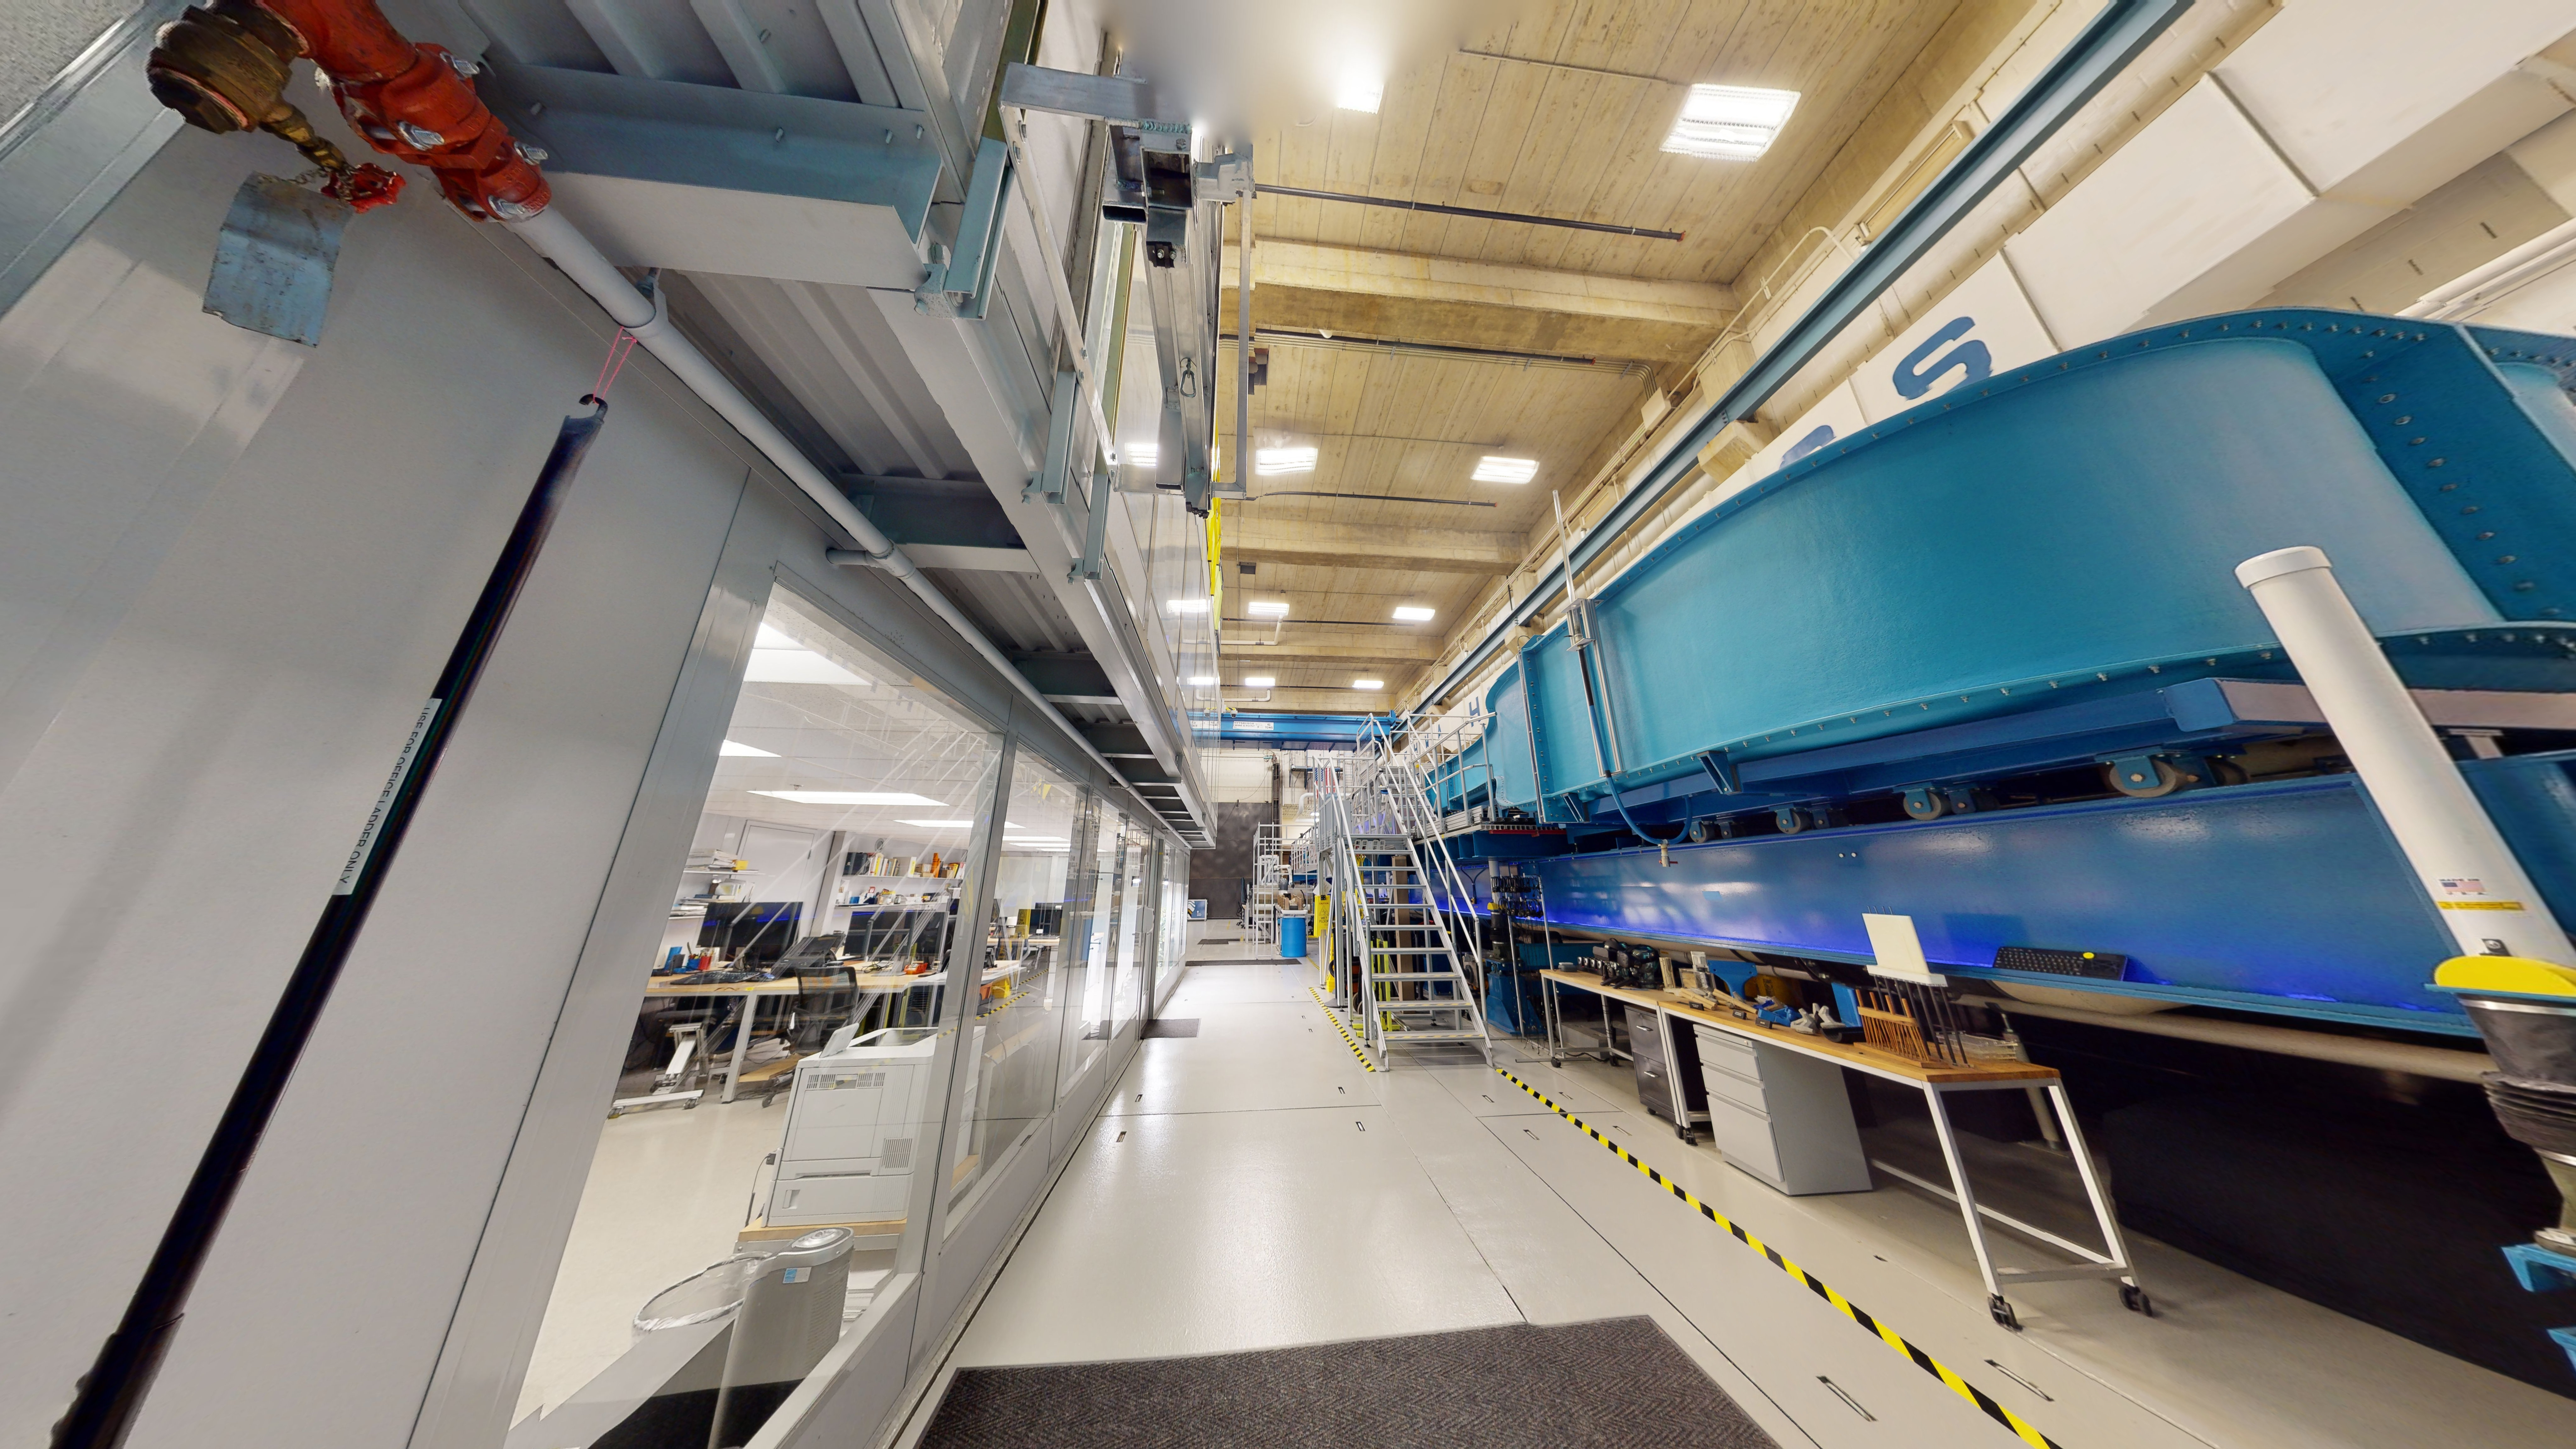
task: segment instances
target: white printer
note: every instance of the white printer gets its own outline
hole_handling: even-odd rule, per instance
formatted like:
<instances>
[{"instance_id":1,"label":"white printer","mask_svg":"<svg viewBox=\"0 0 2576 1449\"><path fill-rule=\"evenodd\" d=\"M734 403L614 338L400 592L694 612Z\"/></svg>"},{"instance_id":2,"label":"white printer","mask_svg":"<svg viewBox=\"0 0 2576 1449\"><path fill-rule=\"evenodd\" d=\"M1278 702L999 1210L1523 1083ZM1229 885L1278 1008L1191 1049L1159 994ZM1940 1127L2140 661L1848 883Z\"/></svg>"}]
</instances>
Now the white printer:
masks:
<instances>
[{"instance_id":1,"label":"white printer","mask_svg":"<svg viewBox=\"0 0 2576 1449\"><path fill-rule=\"evenodd\" d=\"M932 1079L939 1030L931 1027L890 1027L858 1037L848 1026L833 1033L822 1051L798 1064L766 1220L771 1227L900 1219L907 1214L915 1160L925 1151L924 1126L935 1104Z\"/></svg>"}]
</instances>

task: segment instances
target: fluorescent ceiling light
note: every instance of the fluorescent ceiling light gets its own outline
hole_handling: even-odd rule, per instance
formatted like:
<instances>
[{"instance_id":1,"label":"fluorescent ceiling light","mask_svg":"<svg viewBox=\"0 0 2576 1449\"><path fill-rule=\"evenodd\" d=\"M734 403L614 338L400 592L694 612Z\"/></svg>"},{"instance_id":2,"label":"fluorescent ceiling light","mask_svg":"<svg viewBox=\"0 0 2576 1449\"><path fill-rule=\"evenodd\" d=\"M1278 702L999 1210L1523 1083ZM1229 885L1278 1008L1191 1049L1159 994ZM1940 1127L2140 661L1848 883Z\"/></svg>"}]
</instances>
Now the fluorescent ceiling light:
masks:
<instances>
[{"instance_id":1,"label":"fluorescent ceiling light","mask_svg":"<svg viewBox=\"0 0 2576 1449\"><path fill-rule=\"evenodd\" d=\"M1401 605L1393 607L1392 616L1396 621L1413 622L1424 622L1433 619L1437 611L1429 606Z\"/></svg>"},{"instance_id":2,"label":"fluorescent ceiling light","mask_svg":"<svg viewBox=\"0 0 2576 1449\"><path fill-rule=\"evenodd\" d=\"M910 819L905 819L898 822L907 826L935 829L971 829L975 822L970 820Z\"/></svg>"},{"instance_id":3,"label":"fluorescent ceiling light","mask_svg":"<svg viewBox=\"0 0 2576 1449\"><path fill-rule=\"evenodd\" d=\"M1383 95L1384 77L1373 71L1357 65L1344 69L1337 85L1335 102L1336 108L1374 114L1379 111Z\"/></svg>"},{"instance_id":4,"label":"fluorescent ceiling light","mask_svg":"<svg viewBox=\"0 0 2576 1449\"><path fill-rule=\"evenodd\" d=\"M745 683L789 683L864 686L868 681L815 652L801 648L755 648L751 653L744 677Z\"/></svg>"},{"instance_id":5,"label":"fluorescent ceiling light","mask_svg":"<svg viewBox=\"0 0 2576 1449\"><path fill-rule=\"evenodd\" d=\"M1357 690L1374 691L1383 689L1384 685L1382 680L1363 678L1354 680L1352 687Z\"/></svg>"},{"instance_id":6,"label":"fluorescent ceiling light","mask_svg":"<svg viewBox=\"0 0 2576 1449\"><path fill-rule=\"evenodd\" d=\"M1748 160L1758 158L1771 146L1800 98L1797 92L1717 85L1694 85L1662 146L1662 151L1718 159Z\"/></svg>"},{"instance_id":7,"label":"fluorescent ceiling light","mask_svg":"<svg viewBox=\"0 0 2576 1449\"><path fill-rule=\"evenodd\" d=\"M724 739L720 747L720 756L778 758L777 753L728 739Z\"/></svg>"},{"instance_id":8,"label":"fluorescent ceiling light","mask_svg":"<svg viewBox=\"0 0 2576 1449\"><path fill-rule=\"evenodd\" d=\"M1283 446L1255 449L1255 473L1261 476L1276 476L1314 471L1318 456L1318 448L1311 446Z\"/></svg>"},{"instance_id":9,"label":"fluorescent ceiling light","mask_svg":"<svg viewBox=\"0 0 2576 1449\"><path fill-rule=\"evenodd\" d=\"M1193 687L1208 687L1216 685L1218 681L1216 677L1199 675L1189 677L1186 682Z\"/></svg>"},{"instance_id":10,"label":"fluorescent ceiling light","mask_svg":"<svg viewBox=\"0 0 2576 1449\"><path fill-rule=\"evenodd\" d=\"M1258 600L1247 603L1247 612L1253 615L1268 617L1285 617L1289 612L1289 603L1283 600Z\"/></svg>"},{"instance_id":11,"label":"fluorescent ceiling light","mask_svg":"<svg viewBox=\"0 0 2576 1449\"><path fill-rule=\"evenodd\" d=\"M1471 481L1514 484L1526 484L1534 478L1538 465L1537 460L1489 455L1481 457L1471 476Z\"/></svg>"},{"instance_id":12,"label":"fluorescent ceiling light","mask_svg":"<svg viewBox=\"0 0 2576 1449\"><path fill-rule=\"evenodd\" d=\"M1147 442L1130 443L1121 450L1125 461L1132 465L1143 467L1155 467L1159 460L1159 443Z\"/></svg>"},{"instance_id":13,"label":"fluorescent ceiling light","mask_svg":"<svg viewBox=\"0 0 2576 1449\"><path fill-rule=\"evenodd\" d=\"M1210 602L1204 597L1196 598L1176 598L1167 600L1167 610L1177 614L1199 614L1207 612Z\"/></svg>"},{"instance_id":14,"label":"fluorescent ceiling light","mask_svg":"<svg viewBox=\"0 0 2576 1449\"><path fill-rule=\"evenodd\" d=\"M1275 676L1247 676L1243 681L1244 687L1256 689L1267 689L1275 686Z\"/></svg>"},{"instance_id":15,"label":"fluorescent ceiling light","mask_svg":"<svg viewBox=\"0 0 2576 1449\"><path fill-rule=\"evenodd\" d=\"M791 790L756 790L749 793L800 803L823 805L883 805L940 806L945 803L915 794L902 792Z\"/></svg>"}]
</instances>

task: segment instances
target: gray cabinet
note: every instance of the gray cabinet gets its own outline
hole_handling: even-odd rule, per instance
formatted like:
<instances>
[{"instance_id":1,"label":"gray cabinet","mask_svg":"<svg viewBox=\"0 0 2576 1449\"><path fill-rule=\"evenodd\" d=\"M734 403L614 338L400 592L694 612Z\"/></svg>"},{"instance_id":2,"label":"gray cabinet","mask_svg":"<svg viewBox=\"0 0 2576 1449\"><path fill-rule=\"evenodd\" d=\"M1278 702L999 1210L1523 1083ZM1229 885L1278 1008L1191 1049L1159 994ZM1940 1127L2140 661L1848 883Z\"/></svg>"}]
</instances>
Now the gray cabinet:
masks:
<instances>
[{"instance_id":1,"label":"gray cabinet","mask_svg":"<svg viewBox=\"0 0 2576 1449\"><path fill-rule=\"evenodd\" d=\"M1790 1195L1867 1191L1873 1186L1839 1067L1829 1060L1694 1022L1712 1140L1730 1164L1772 1187Z\"/></svg>"}]
</instances>

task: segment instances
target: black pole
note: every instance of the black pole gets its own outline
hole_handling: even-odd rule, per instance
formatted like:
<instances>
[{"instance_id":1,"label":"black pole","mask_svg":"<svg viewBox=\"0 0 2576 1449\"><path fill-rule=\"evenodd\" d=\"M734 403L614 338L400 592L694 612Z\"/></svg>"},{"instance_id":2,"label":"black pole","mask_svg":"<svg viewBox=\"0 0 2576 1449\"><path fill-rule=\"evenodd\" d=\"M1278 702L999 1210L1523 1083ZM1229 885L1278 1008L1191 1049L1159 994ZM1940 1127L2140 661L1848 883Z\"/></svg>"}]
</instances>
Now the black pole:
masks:
<instances>
[{"instance_id":1,"label":"black pole","mask_svg":"<svg viewBox=\"0 0 2576 1449\"><path fill-rule=\"evenodd\" d=\"M131 1300L53 1435L57 1449L113 1449L125 1440L181 1320L188 1300L257 1148L399 850L422 796L558 514L564 495L605 418L605 399L584 397L596 407L589 417L567 416L541 472L341 874Z\"/></svg>"}]
</instances>

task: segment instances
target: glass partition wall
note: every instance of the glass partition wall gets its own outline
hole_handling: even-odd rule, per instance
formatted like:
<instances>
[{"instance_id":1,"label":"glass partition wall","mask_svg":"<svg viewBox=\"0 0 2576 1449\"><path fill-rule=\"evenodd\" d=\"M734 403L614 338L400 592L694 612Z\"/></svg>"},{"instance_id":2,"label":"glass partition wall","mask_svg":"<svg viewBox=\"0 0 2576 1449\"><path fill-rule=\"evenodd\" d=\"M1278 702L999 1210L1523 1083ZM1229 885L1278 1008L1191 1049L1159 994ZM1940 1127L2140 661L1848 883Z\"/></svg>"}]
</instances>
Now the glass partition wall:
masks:
<instances>
[{"instance_id":1,"label":"glass partition wall","mask_svg":"<svg viewBox=\"0 0 2576 1449\"><path fill-rule=\"evenodd\" d=\"M603 1125L514 1417L581 1443L630 1414L714 1449L744 1443L899 1275L926 1272L945 1246L991 1243L996 1213L1015 1219L1044 1177L1034 1172L1079 1137L1057 1114L1088 1114L1164 971L1177 966L1179 882L1160 838L1025 743L1006 751L1002 733L784 587L767 606L657 946L635 964L636 1014L612 1085L602 1080Z\"/></svg>"},{"instance_id":2,"label":"glass partition wall","mask_svg":"<svg viewBox=\"0 0 2576 1449\"><path fill-rule=\"evenodd\" d=\"M965 1221L963 1206L978 1186L1025 1146L1056 1105L1066 1023L1075 1017L1067 998L1082 979L1080 940L1067 934L1071 861L1086 809L1083 789L1032 751L1017 752L1005 804L1004 830L987 932L990 973L970 1029L969 1060L973 1074L963 1115L970 1129L960 1136L949 1226Z\"/></svg>"},{"instance_id":3,"label":"glass partition wall","mask_svg":"<svg viewBox=\"0 0 2576 1449\"><path fill-rule=\"evenodd\" d=\"M636 967L637 1010L616 1081L601 1103L605 1120L514 1418L562 1411L629 1354L685 1360L656 1414L707 1414L715 1445L742 1444L894 1273L918 1268L923 1168L937 1160L954 1046L952 993L990 995L997 984L984 969L986 933L960 914L979 894L973 864L993 831L999 734L784 588L766 608L657 949ZM730 1330L754 1320L800 1324L793 1332Z\"/></svg>"}]
</instances>

